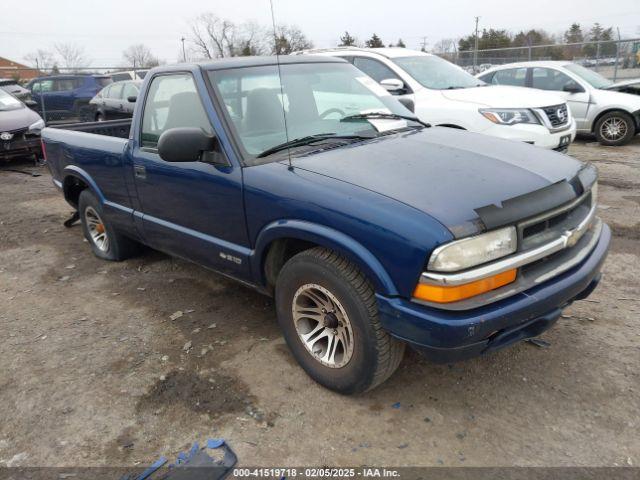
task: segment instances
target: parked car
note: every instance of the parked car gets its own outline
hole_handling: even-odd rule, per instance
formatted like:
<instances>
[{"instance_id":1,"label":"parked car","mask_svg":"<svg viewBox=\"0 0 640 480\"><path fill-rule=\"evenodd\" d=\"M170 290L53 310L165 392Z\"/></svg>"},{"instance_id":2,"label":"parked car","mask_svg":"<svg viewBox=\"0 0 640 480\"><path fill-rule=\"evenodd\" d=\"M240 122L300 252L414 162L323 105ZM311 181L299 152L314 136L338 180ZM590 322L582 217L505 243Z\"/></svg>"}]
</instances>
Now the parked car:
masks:
<instances>
[{"instance_id":1,"label":"parked car","mask_svg":"<svg viewBox=\"0 0 640 480\"><path fill-rule=\"evenodd\" d=\"M103 89L88 103L95 108L93 116L95 121L103 121L111 119L128 118L132 116L139 90L142 81L116 81Z\"/></svg>"},{"instance_id":2,"label":"parked car","mask_svg":"<svg viewBox=\"0 0 640 480\"><path fill-rule=\"evenodd\" d=\"M74 119L83 119L89 110L89 101L103 88L112 82L111 77L102 75L77 74L79 75L63 75L35 78L26 85L32 94L33 100L37 102L37 111L45 117L47 122Z\"/></svg>"},{"instance_id":3,"label":"parked car","mask_svg":"<svg viewBox=\"0 0 640 480\"><path fill-rule=\"evenodd\" d=\"M15 97L24 102L31 100L31 92L27 89L23 87L14 79L0 78L0 89L1 89L11 94Z\"/></svg>"},{"instance_id":4,"label":"parked car","mask_svg":"<svg viewBox=\"0 0 640 480\"><path fill-rule=\"evenodd\" d=\"M624 90L626 81L615 84L594 71L577 64L565 61L540 61L507 64L495 67L481 74L478 78L493 85L513 85L549 91L561 96L566 100L575 119L578 133L593 134L602 145L617 146L627 144L640 130L640 97L614 90Z\"/></svg>"},{"instance_id":5,"label":"parked car","mask_svg":"<svg viewBox=\"0 0 640 480\"><path fill-rule=\"evenodd\" d=\"M149 69L144 70L136 70L117 72L111 73L109 74L114 82L124 81L129 80L143 80Z\"/></svg>"},{"instance_id":6,"label":"parked car","mask_svg":"<svg viewBox=\"0 0 640 480\"><path fill-rule=\"evenodd\" d=\"M387 48L365 49L346 47L342 48L306 51L302 53L307 53L345 58L402 101L422 120L437 125L462 129L507 139L529 143L540 147L565 152L575 137L575 123L570 115L565 101L556 95L536 93L532 94L512 87L489 87L459 67L437 56L404 48Z\"/></svg>"},{"instance_id":7,"label":"parked car","mask_svg":"<svg viewBox=\"0 0 640 480\"><path fill-rule=\"evenodd\" d=\"M87 242L99 258L118 261L134 254L141 243L211 268L274 297L278 320L294 357L315 381L340 393L354 393L373 388L394 373L408 342L434 360L449 362L489 352L539 334L552 326L566 306L589 295L597 284L612 234L596 215L596 169L567 156L528 145L449 128L429 128L376 83L347 62L326 56L274 57L242 57L153 69L147 75L132 119L44 129L42 138L53 180L79 215Z\"/></svg>"},{"instance_id":8,"label":"parked car","mask_svg":"<svg viewBox=\"0 0 640 480\"><path fill-rule=\"evenodd\" d=\"M40 137L40 133L44 125L42 118L35 112L29 108L21 101L4 90L0 88L0 160L5 161L16 157L27 156L41 156Z\"/></svg>"}]
</instances>

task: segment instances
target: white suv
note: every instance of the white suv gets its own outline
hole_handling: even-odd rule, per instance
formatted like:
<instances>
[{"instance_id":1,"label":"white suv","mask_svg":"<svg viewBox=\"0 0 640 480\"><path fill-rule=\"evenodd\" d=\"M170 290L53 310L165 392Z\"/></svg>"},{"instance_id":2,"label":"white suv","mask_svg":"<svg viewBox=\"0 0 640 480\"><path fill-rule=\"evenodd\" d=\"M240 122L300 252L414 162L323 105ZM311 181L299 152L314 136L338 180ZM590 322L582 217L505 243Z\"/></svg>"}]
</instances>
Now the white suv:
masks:
<instances>
[{"instance_id":1,"label":"white suv","mask_svg":"<svg viewBox=\"0 0 640 480\"><path fill-rule=\"evenodd\" d=\"M576 127L565 100L555 95L516 87L498 86L489 86L458 67L437 56L418 51L402 48L386 48L366 49L346 47L343 48L308 50L300 53L341 57L349 61L379 83L424 121L436 125L463 129L507 139L525 142L545 148L564 152L575 137Z\"/></svg>"},{"instance_id":2,"label":"white suv","mask_svg":"<svg viewBox=\"0 0 640 480\"><path fill-rule=\"evenodd\" d=\"M488 83L496 85L513 85L545 90L561 96L566 100L575 119L579 133L593 133L601 144L613 146L623 145L631 140L636 133L640 133L640 96L627 93L623 93L615 90L633 82L622 82L615 84L599 74L580 65L565 61L537 61L507 64L496 67L482 73L478 77Z\"/></svg>"}]
</instances>

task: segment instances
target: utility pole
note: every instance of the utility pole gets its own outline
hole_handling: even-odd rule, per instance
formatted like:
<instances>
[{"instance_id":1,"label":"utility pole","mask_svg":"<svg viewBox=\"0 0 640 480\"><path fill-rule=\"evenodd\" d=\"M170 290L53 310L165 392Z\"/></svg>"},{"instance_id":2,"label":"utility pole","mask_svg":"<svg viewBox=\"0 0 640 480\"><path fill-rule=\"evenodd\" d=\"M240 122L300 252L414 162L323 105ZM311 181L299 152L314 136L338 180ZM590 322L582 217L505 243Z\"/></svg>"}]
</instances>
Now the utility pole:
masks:
<instances>
[{"instance_id":1,"label":"utility pole","mask_svg":"<svg viewBox=\"0 0 640 480\"><path fill-rule=\"evenodd\" d=\"M423 35L421 45L421 50L422 52L426 52L427 38L429 37Z\"/></svg>"},{"instance_id":2,"label":"utility pole","mask_svg":"<svg viewBox=\"0 0 640 480\"><path fill-rule=\"evenodd\" d=\"M476 15L475 20L475 44L474 49L473 64L473 68L475 74L477 70L477 58L479 42L478 33L478 26L480 17Z\"/></svg>"},{"instance_id":3,"label":"utility pole","mask_svg":"<svg viewBox=\"0 0 640 480\"><path fill-rule=\"evenodd\" d=\"M186 64L186 57L185 42L186 38L184 36L182 37L181 38L183 54L183 60Z\"/></svg>"}]
</instances>

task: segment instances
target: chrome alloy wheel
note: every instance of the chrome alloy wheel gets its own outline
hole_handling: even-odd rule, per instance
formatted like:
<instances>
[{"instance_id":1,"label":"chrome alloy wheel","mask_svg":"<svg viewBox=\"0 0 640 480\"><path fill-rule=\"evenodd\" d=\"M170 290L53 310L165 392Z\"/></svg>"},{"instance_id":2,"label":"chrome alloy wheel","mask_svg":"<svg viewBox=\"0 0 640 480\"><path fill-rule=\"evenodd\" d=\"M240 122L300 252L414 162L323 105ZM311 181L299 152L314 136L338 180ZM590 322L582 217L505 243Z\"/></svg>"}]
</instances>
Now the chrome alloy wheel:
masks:
<instances>
[{"instance_id":1,"label":"chrome alloy wheel","mask_svg":"<svg viewBox=\"0 0 640 480\"><path fill-rule=\"evenodd\" d=\"M343 307L334 295L322 286L315 284L305 284L296 291L292 304L292 311L295 328L302 343L315 360L330 368L341 368L349 362L353 354L354 342L352 326Z\"/></svg>"},{"instance_id":2,"label":"chrome alloy wheel","mask_svg":"<svg viewBox=\"0 0 640 480\"><path fill-rule=\"evenodd\" d=\"M100 251L105 252L109 250L109 239L104 224L95 209L90 206L86 207L84 214L86 225L93 242Z\"/></svg>"},{"instance_id":3,"label":"chrome alloy wheel","mask_svg":"<svg viewBox=\"0 0 640 480\"><path fill-rule=\"evenodd\" d=\"M627 133L628 127L627 123L624 119L617 117L611 117L604 121L600 127L600 133L602 137L609 141L616 141L624 137Z\"/></svg>"}]
</instances>

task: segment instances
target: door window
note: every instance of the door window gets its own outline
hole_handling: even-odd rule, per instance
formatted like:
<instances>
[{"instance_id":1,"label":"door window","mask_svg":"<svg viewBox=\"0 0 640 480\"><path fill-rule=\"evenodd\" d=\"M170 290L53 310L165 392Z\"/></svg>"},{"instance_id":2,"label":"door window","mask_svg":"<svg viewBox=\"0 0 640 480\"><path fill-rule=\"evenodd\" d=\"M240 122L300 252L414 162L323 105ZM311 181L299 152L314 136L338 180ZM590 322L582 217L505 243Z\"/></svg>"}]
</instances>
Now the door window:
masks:
<instances>
[{"instance_id":1,"label":"door window","mask_svg":"<svg viewBox=\"0 0 640 480\"><path fill-rule=\"evenodd\" d=\"M137 97L138 95L138 91L134 84L130 83L126 83L124 86L122 96L123 100L124 98L128 103L128 98L131 97Z\"/></svg>"},{"instance_id":2,"label":"door window","mask_svg":"<svg viewBox=\"0 0 640 480\"><path fill-rule=\"evenodd\" d=\"M59 92L70 91L76 89L76 82L71 78L67 79L58 79L54 81L53 91Z\"/></svg>"},{"instance_id":3,"label":"door window","mask_svg":"<svg viewBox=\"0 0 640 480\"><path fill-rule=\"evenodd\" d=\"M557 70L548 68L534 67L532 74L532 87L544 90L558 91L562 91L565 85L575 83L569 76Z\"/></svg>"},{"instance_id":4,"label":"door window","mask_svg":"<svg viewBox=\"0 0 640 480\"><path fill-rule=\"evenodd\" d=\"M120 100L122 97L123 85L121 84L114 84L109 87L107 98L114 100Z\"/></svg>"},{"instance_id":5,"label":"door window","mask_svg":"<svg viewBox=\"0 0 640 480\"><path fill-rule=\"evenodd\" d=\"M498 85L519 86L523 87L526 86L526 78L527 68L519 68L502 70L495 72L492 79L490 83L494 85Z\"/></svg>"},{"instance_id":6,"label":"door window","mask_svg":"<svg viewBox=\"0 0 640 480\"><path fill-rule=\"evenodd\" d=\"M396 74L388 67L382 63L376 60L364 57L354 57L354 65L379 83L383 80L388 79L396 79L400 80Z\"/></svg>"},{"instance_id":7,"label":"door window","mask_svg":"<svg viewBox=\"0 0 640 480\"><path fill-rule=\"evenodd\" d=\"M37 81L33 84L32 91L35 93L41 93L48 92L52 91L53 87L53 81L51 80L39 80L41 81Z\"/></svg>"},{"instance_id":8,"label":"door window","mask_svg":"<svg viewBox=\"0 0 640 480\"><path fill-rule=\"evenodd\" d=\"M160 135L165 131L172 128L187 127L193 127L200 128L211 135L212 129L202 104L193 79L190 74L176 74L154 77L149 88L142 121L142 132L141 143L144 148L156 148Z\"/></svg>"}]
</instances>

